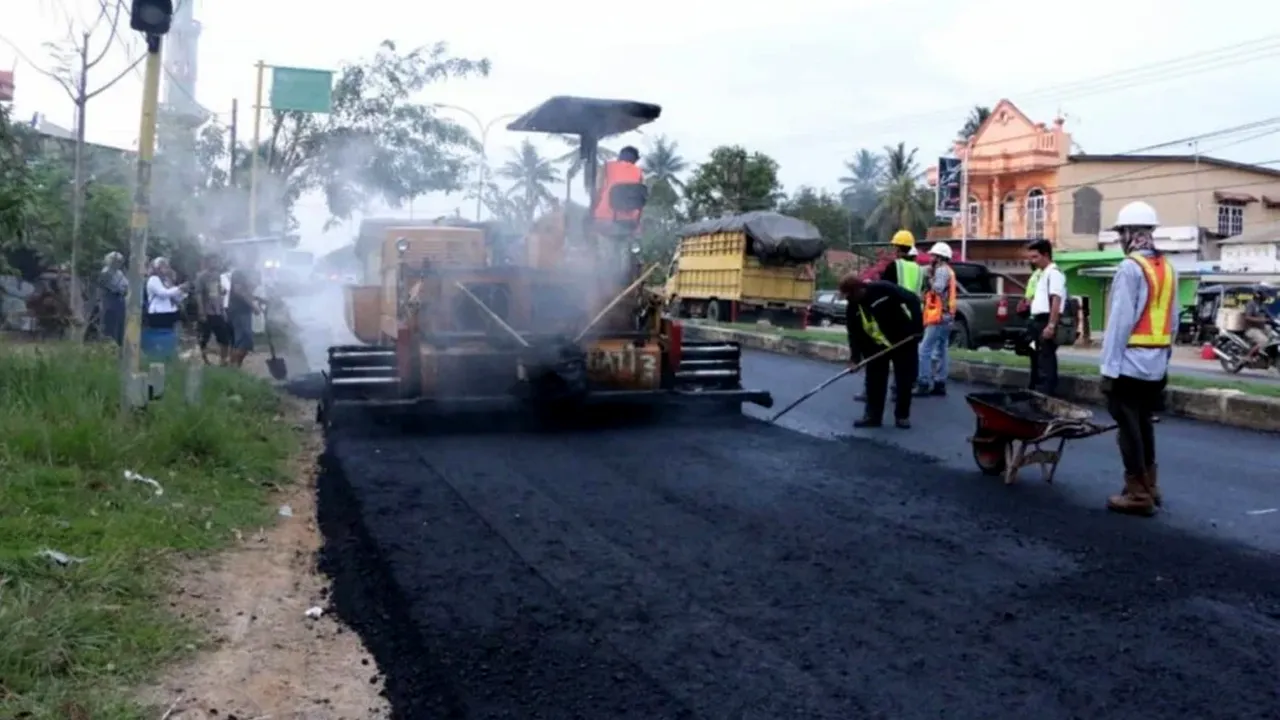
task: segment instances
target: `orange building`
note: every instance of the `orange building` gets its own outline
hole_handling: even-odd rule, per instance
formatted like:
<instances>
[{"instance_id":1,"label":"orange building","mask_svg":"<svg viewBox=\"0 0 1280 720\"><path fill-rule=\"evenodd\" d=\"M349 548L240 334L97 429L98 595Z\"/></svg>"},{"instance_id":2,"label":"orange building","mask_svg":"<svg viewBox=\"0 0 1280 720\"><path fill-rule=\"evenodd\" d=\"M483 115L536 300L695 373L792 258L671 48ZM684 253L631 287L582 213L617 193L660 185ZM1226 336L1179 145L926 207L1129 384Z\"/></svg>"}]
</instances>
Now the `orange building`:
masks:
<instances>
[{"instance_id":1,"label":"orange building","mask_svg":"<svg viewBox=\"0 0 1280 720\"><path fill-rule=\"evenodd\" d=\"M1051 127L1032 121L1007 99L1002 99L992 110L991 115L968 141L956 141L954 154L967 162L968 212L957 217L952 226L933 228L928 232L928 242L947 241L959 252L962 238L967 242L967 260L984 263L993 270L1019 278L1030 274L1023 256L1025 245L1033 239L1057 240L1059 210L1055 199L1059 168L1068 161L1072 138L1064 131L1062 118L1055 119ZM937 167L928 170L929 184L936 184Z\"/></svg>"}]
</instances>

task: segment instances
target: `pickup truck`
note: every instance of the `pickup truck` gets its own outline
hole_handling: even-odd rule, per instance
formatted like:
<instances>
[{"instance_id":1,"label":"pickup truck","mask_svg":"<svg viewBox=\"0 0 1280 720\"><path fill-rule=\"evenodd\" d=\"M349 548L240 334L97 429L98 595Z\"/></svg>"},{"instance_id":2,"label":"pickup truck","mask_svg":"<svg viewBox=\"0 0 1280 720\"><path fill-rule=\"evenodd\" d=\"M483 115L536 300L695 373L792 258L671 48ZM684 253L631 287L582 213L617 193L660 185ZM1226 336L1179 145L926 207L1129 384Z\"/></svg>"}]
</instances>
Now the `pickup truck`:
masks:
<instances>
[{"instance_id":1,"label":"pickup truck","mask_svg":"<svg viewBox=\"0 0 1280 720\"><path fill-rule=\"evenodd\" d=\"M957 262L952 264L958 280L957 318L952 328L951 345L969 349L984 347L1004 348L1012 346L1016 340L1025 334L1029 318L1026 314L1017 312L1019 303L1024 297L1023 286L1009 277L991 271L984 266L976 263ZM1074 345L1077 332L1077 300L1071 299L1062 313L1057 333L1057 339L1060 346ZM996 292L1002 278L1004 293Z\"/></svg>"}]
</instances>

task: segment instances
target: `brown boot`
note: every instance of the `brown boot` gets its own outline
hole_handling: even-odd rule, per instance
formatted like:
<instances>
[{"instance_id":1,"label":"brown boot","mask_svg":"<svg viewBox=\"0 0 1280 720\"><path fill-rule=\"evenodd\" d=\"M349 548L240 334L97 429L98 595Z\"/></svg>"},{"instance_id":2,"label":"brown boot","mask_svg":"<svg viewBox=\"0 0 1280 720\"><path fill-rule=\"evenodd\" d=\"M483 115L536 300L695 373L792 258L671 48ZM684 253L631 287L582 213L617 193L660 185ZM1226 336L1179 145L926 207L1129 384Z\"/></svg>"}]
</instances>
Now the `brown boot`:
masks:
<instances>
[{"instance_id":1,"label":"brown boot","mask_svg":"<svg viewBox=\"0 0 1280 720\"><path fill-rule=\"evenodd\" d=\"M1158 465L1152 465L1146 472L1146 484L1155 506L1162 507L1162 495L1158 486Z\"/></svg>"},{"instance_id":2,"label":"brown boot","mask_svg":"<svg viewBox=\"0 0 1280 720\"><path fill-rule=\"evenodd\" d=\"M1124 487L1121 493L1108 497L1107 508L1112 511L1124 514L1152 517L1155 513L1155 502L1142 475L1126 475Z\"/></svg>"}]
</instances>

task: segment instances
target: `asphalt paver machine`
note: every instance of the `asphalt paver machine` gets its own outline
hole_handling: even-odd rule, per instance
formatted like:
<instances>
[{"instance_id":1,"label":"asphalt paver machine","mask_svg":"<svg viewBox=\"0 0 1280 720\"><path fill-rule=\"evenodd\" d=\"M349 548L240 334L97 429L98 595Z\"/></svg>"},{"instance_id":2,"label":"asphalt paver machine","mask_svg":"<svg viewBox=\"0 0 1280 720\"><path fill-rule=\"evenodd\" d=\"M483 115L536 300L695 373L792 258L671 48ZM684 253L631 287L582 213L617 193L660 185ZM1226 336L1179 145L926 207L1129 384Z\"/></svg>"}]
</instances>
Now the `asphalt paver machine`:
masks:
<instances>
[{"instance_id":1,"label":"asphalt paver machine","mask_svg":"<svg viewBox=\"0 0 1280 720\"><path fill-rule=\"evenodd\" d=\"M588 405L666 404L704 401L740 407L744 401L770 408L770 393L742 388L740 347L737 343L686 341L681 323L662 314L663 297L644 286L655 268L642 268L634 251L635 223L602 222L562 207L513 240L491 224L452 222L406 229L387 228L378 249L377 282L347 289L347 322L362 344L331 347L319 417L330 424L344 408L411 409L433 413L500 408L569 411ZM599 141L632 131L659 118L661 107L649 103L559 96L550 99L511 122L508 130L578 137L588 197L596 197ZM621 186L610 191L613 208L641 210L648 196L644 185Z\"/></svg>"}]
</instances>

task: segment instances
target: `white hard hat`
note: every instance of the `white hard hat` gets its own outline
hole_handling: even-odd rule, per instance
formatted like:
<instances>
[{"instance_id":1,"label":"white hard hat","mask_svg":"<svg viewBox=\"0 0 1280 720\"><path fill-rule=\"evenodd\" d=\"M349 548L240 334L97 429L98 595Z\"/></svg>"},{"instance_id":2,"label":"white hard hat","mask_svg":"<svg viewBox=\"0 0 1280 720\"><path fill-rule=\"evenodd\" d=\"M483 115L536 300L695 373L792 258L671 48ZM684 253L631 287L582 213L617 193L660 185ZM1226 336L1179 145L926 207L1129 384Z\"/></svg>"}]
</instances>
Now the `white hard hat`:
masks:
<instances>
[{"instance_id":1,"label":"white hard hat","mask_svg":"<svg viewBox=\"0 0 1280 720\"><path fill-rule=\"evenodd\" d=\"M1127 204L1118 212L1116 221L1112 229L1116 229L1124 227L1159 227L1159 222L1156 210L1148 203L1141 201L1135 201Z\"/></svg>"},{"instance_id":2,"label":"white hard hat","mask_svg":"<svg viewBox=\"0 0 1280 720\"><path fill-rule=\"evenodd\" d=\"M918 256L918 252L916 248L912 247L909 251L908 253L908 257L916 257Z\"/></svg>"},{"instance_id":3,"label":"white hard hat","mask_svg":"<svg viewBox=\"0 0 1280 720\"><path fill-rule=\"evenodd\" d=\"M951 248L947 243L941 242L937 242L930 248L929 253L932 256L937 256L949 260L953 257L953 252Z\"/></svg>"}]
</instances>

